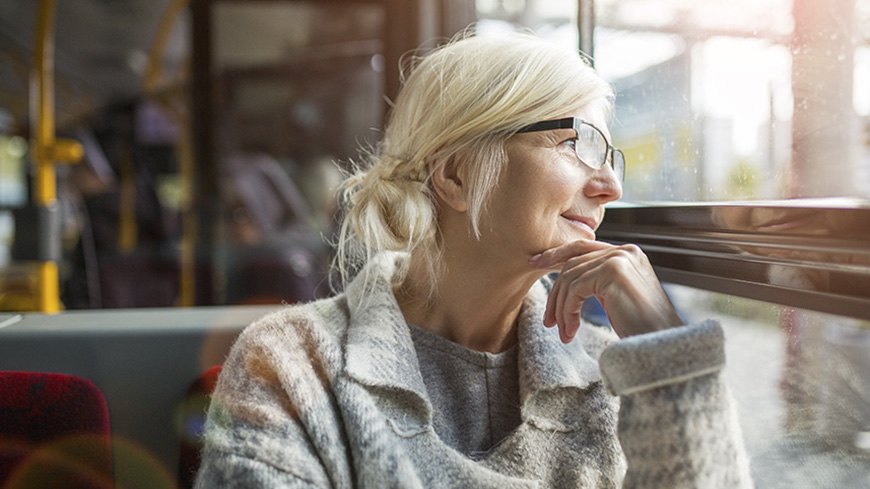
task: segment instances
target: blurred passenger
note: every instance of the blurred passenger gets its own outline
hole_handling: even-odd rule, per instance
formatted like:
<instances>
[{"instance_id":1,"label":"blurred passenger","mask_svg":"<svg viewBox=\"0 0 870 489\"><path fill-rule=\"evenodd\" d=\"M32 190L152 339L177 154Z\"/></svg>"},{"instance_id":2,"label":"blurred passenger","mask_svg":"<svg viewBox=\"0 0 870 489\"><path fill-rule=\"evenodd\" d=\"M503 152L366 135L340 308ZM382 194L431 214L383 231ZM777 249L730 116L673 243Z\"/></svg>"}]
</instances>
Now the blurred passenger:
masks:
<instances>
[{"instance_id":1,"label":"blurred passenger","mask_svg":"<svg viewBox=\"0 0 870 489\"><path fill-rule=\"evenodd\" d=\"M332 236L336 226L339 208L336 197L337 191L341 183L343 176L334 159L328 156L323 156L314 159L301 167L295 176L301 191L309 203L312 210L312 218L314 225L328 236Z\"/></svg>"},{"instance_id":2,"label":"blurred passenger","mask_svg":"<svg viewBox=\"0 0 870 489\"><path fill-rule=\"evenodd\" d=\"M60 199L74 211L65 214L77 221L78 235L68 253L69 269L65 276L61 299L67 308L169 307L175 305L177 299L179 268L177 255L178 225L177 213L161 204L156 185L159 174L172 165L174 152L171 146L146 145L137 135L135 113L139 103L134 101L110 107L96 118L91 127L75 134L85 147L85 157L82 164L72 166L60 189Z\"/></svg>"},{"instance_id":3,"label":"blurred passenger","mask_svg":"<svg viewBox=\"0 0 870 489\"><path fill-rule=\"evenodd\" d=\"M241 335L226 362L211 404L198 487L663 487L749 487L751 482L739 431L721 374L724 361L722 329L713 321L683 326L644 254L634 245L616 246L594 240L606 203L621 197L622 153L610 146L607 125L613 94L579 54L519 33L503 38L463 37L418 60L395 103L380 147L343 184L345 215L340 234L337 265L345 281L345 291L329 299L284 309L255 323ZM595 296L604 307L614 329L590 325L578 314L583 300ZM553 270L562 272L554 282L546 277Z\"/></svg>"},{"instance_id":4,"label":"blurred passenger","mask_svg":"<svg viewBox=\"0 0 870 489\"><path fill-rule=\"evenodd\" d=\"M225 224L228 236L227 263L227 303L234 304L291 303L310 300L323 295L326 287L327 250L308 204L295 184L276 160L263 153L237 153L227 159L222 166L224 173L223 183L226 203Z\"/></svg>"}]
</instances>

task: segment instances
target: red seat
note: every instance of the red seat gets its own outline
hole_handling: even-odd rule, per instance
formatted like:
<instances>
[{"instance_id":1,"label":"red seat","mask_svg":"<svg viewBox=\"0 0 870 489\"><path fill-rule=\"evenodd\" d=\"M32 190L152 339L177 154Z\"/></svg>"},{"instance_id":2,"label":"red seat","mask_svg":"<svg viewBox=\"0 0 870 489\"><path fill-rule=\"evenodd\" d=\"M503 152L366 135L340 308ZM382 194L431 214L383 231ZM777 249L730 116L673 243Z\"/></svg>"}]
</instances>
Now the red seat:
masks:
<instances>
[{"instance_id":1,"label":"red seat","mask_svg":"<svg viewBox=\"0 0 870 489\"><path fill-rule=\"evenodd\" d=\"M184 489L193 487L195 477L201 461L202 437L211 394L214 390L222 365L215 365L204 372L190 385L180 410L181 420L179 424L181 428L181 443L179 455L179 487Z\"/></svg>"},{"instance_id":2,"label":"red seat","mask_svg":"<svg viewBox=\"0 0 870 489\"><path fill-rule=\"evenodd\" d=\"M113 488L113 476L108 407L103 394L91 381L77 376L49 373L0 371L0 488Z\"/></svg>"}]
</instances>

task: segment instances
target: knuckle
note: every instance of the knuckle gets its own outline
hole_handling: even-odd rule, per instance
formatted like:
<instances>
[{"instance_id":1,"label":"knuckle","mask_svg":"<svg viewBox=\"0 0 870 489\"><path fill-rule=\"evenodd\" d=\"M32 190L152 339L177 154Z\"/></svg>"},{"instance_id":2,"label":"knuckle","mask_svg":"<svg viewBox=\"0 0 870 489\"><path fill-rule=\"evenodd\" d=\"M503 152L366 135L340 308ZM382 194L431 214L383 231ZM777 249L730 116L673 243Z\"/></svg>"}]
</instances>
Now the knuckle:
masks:
<instances>
[{"instance_id":1,"label":"knuckle","mask_svg":"<svg viewBox=\"0 0 870 489\"><path fill-rule=\"evenodd\" d=\"M634 256L638 256L644 254L641 248L637 245L632 243L628 243L620 246L619 249L628 254Z\"/></svg>"},{"instance_id":2,"label":"knuckle","mask_svg":"<svg viewBox=\"0 0 870 489\"><path fill-rule=\"evenodd\" d=\"M624 252L618 252L610 258L604 265L607 271L613 274L620 275L633 268L632 264L633 260L631 256Z\"/></svg>"},{"instance_id":3,"label":"knuckle","mask_svg":"<svg viewBox=\"0 0 870 489\"><path fill-rule=\"evenodd\" d=\"M576 282L572 282L569 286L570 295L573 297L580 296L582 296L581 291L583 290L584 286L580 281L574 281Z\"/></svg>"}]
</instances>

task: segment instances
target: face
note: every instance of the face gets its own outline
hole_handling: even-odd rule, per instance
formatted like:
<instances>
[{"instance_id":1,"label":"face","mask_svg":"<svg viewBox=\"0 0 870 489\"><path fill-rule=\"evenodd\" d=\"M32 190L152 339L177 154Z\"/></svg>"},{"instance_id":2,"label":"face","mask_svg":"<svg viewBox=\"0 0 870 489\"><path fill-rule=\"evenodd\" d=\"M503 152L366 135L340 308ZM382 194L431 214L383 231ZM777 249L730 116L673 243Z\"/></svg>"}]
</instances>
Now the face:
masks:
<instances>
[{"instance_id":1,"label":"face","mask_svg":"<svg viewBox=\"0 0 870 489\"><path fill-rule=\"evenodd\" d=\"M531 256L551 248L579 239L595 240L595 231L603 219L604 204L622 197L621 185L610 166L595 170L580 162L574 151L574 129L553 130L518 134L510 138L506 145L508 162L481 223L482 233L491 233L495 248L527 260ZM584 119L602 130L610 142L610 136L603 117L591 112L579 112L558 116L551 119L574 116Z\"/></svg>"}]
</instances>

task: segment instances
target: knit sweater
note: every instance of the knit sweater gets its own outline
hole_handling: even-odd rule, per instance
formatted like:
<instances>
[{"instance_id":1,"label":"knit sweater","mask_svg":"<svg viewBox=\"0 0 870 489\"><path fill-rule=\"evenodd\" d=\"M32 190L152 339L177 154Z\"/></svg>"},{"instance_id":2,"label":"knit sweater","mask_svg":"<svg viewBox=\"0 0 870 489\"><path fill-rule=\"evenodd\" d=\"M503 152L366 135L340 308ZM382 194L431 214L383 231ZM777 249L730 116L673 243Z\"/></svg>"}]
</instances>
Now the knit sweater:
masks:
<instances>
[{"instance_id":1,"label":"knit sweater","mask_svg":"<svg viewBox=\"0 0 870 489\"><path fill-rule=\"evenodd\" d=\"M242 333L228 356L214 393L207 422L202 464L197 481L197 488L294 487L378 488L393 487L488 487L500 489L534 487L729 488L752 487L738 426L721 375L724 358L722 329L713 321L617 340L601 328L584 326L570 345L560 342L557 331L542 325L547 290L540 282L531 288L524 301L517 329L520 412L523 423L480 460L471 460L441 441L432 427L432 408L423 382L410 333L389 285L395 257L379 256L369 267L368 272L348 285L343 295L283 309L255 322Z\"/></svg>"},{"instance_id":2,"label":"knit sweater","mask_svg":"<svg viewBox=\"0 0 870 489\"><path fill-rule=\"evenodd\" d=\"M472 459L480 459L521 424L516 345L500 353L493 353L476 351L457 344L442 336L409 324L410 331L427 396L432 408L432 425L435 432L444 443Z\"/></svg>"}]
</instances>

